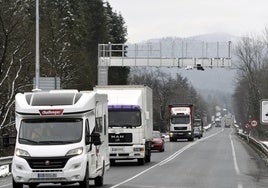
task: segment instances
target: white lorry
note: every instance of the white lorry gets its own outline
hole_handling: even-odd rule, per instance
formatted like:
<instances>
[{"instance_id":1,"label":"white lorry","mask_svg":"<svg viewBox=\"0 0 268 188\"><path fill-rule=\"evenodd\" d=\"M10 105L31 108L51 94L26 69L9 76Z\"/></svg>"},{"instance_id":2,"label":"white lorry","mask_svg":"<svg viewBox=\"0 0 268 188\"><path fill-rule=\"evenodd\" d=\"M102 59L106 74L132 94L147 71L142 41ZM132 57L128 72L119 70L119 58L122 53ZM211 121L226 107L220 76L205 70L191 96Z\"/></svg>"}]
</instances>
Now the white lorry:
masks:
<instances>
[{"instance_id":1,"label":"white lorry","mask_svg":"<svg viewBox=\"0 0 268 188\"><path fill-rule=\"evenodd\" d=\"M188 139L188 141L193 141L194 139L194 130L193 126L194 122L193 115L193 105L191 104L172 104L168 106L169 108L169 131L170 141L177 141L177 139Z\"/></svg>"},{"instance_id":2,"label":"white lorry","mask_svg":"<svg viewBox=\"0 0 268 188\"><path fill-rule=\"evenodd\" d=\"M99 93L103 93L108 95L108 105L109 121L108 126L109 138L110 158L111 164L118 160L137 159L138 164L142 165L146 162L150 162L151 158L151 146L153 126L153 115L152 92L151 88L141 85L119 85L115 86L98 86L93 89Z\"/></svg>"},{"instance_id":3,"label":"white lorry","mask_svg":"<svg viewBox=\"0 0 268 188\"><path fill-rule=\"evenodd\" d=\"M108 118L107 95L102 95L92 91L79 92L76 90L54 90L56 91L41 92L18 93L15 98L16 122L17 136L15 150L12 165L12 170L13 188L22 188L23 184L27 184L31 188L35 187L39 184L44 183L59 183L64 184L75 183L79 182L79 187L84 188L89 187L89 180L94 180L97 186L103 185L103 178L105 171L110 168L108 140Z\"/></svg>"},{"instance_id":4,"label":"white lorry","mask_svg":"<svg viewBox=\"0 0 268 188\"><path fill-rule=\"evenodd\" d=\"M230 113L226 115L225 115L223 119L224 119L224 123L223 121L224 124L224 127L227 128L229 128L234 125L234 116Z\"/></svg>"}]
</instances>

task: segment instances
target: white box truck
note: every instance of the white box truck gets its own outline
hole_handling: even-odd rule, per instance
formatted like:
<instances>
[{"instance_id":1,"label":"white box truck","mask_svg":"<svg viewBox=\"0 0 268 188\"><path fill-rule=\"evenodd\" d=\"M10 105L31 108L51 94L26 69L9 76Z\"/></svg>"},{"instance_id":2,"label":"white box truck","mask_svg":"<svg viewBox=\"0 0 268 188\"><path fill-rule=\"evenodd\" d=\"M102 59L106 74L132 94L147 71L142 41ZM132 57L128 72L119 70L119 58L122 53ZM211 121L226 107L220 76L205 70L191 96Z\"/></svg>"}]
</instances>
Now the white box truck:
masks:
<instances>
[{"instance_id":1,"label":"white box truck","mask_svg":"<svg viewBox=\"0 0 268 188\"><path fill-rule=\"evenodd\" d=\"M193 108L193 104L172 104L168 106L169 108L169 131L170 141L177 141L177 139L188 139L188 141L193 141L194 139L194 130L193 126L194 122Z\"/></svg>"},{"instance_id":2,"label":"white box truck","mask_svg":"<svg viewBox=\"0 0 268 188\"><path fill-rule=\"evenodd\" d=\"M54 90L56 91L41 92L18 93L15 98L16 122L17 136L15 150L12 165L12 170L13 188L22 188L24 183L32 188L42 183L59 183L63 184L74 183L79 183L79 187L84 188L89 187L89 180L95 180L95 185L99 186L103 184L103 178L105 171L110 168L108 140L108 118L107 95L99 94L92 91L79 92L76 90Z\"/></svg>"},{"instance_id":3,"label":"white box truck","mask_svg":"<svg viewBox=\"0 0 268 188\"><path fill-rule=\"evenodd\" d=\"M137 159L138 164L142 165L146 162L150 162L151 158L151 146L153 126L153 104L152 91L149 87L141 85L115 85L113 86L98 86L93 89L99 93L103 93L108 95L108 103L109 123L108 123L110 158L111 163L113 163L117 160Z\"/></svg>"}]
</instances>

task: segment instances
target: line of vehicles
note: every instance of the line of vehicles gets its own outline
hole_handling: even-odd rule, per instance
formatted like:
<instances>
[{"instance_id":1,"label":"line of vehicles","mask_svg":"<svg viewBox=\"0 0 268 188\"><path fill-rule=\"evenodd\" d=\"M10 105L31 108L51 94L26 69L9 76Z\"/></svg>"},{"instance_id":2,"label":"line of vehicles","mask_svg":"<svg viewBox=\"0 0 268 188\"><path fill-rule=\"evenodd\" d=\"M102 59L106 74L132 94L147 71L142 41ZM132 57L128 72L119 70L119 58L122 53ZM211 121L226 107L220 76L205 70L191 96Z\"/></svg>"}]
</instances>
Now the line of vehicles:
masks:
<instances>
[{"instance_id":1,"label":"line of vehicles","mask_svg":"<svg viewBox=\"0 0 268 188\"><path fill-rule=\"evenodd\" d=\"M80 188L89 188L89 180L94 180L96 186L103 185L104 174L116 160L123 160L136 159L139 165L143 164L151 161L151 150L158 150L163 152L165 141L159 131L153 131L153 100L151 88L141 85L133 85L129 86L96 86L93 91L59 90L40 92L18 93L15 99L15 111L17 135L14 155L12 165L12 178L13 188L22 188L24 183L31 188L35 188L41 183L59 183L63 184L78 183ZM201 119L194 120L192 104L175 104L169 106L169 121L170 131L169 135L170 141L175 141L180 138L185 138L191 141L196 137L201 138L203 134L203 124Z\"/></svg>"},{"instance_id":2,"label":"line of vehicles","mask_svg":"<svg viewBox=\"0 0 268 188\"><path fill-rule=\"evenodd\" d=\"M217 117L215 120L215 127L220 127L229 128L233 126L234 126L235 118L231 113L226 114L225 116L221 117Z\"/></svg>"}]
</instances>

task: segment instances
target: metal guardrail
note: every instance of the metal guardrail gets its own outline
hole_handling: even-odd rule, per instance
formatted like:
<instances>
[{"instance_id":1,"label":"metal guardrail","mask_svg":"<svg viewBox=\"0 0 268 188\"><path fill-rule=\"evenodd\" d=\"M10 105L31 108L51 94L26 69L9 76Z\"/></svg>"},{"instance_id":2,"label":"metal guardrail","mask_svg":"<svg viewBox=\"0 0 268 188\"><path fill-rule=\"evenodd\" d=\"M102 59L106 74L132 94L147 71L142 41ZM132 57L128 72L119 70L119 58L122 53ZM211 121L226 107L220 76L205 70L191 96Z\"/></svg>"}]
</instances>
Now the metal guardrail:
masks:
<instances>
[{"instance_id":1,"label":"metal guardrail","mask_svg":"<svg viewBox=\"0 0 268 188\"><path fill-rule=\"evenodd\" d=\"M10 157L1 157L0 160L0 166L5 165L10 165L12 162L13 156L8 156Z\"/></svg>"},{"instance_id":2,"label":"metal guardrail","mask_svg":"<svg viewBox=\"0 0 268 188\"><path fill-rule=\"evenodd\" d=\"M242 138L246 140L247 140L248 143L252 145L256 148L263 154L267 157L265 158L268 158L268 149L267 145L266 145L263 143L248 135L238 131L237 134Z\"/></svg>"},{"instance_id":3,"label":"metal guardrail","mask_svg":"<svg viewBox=\"0 0 268 188\"><path fill-rule=\"evenodd\" d=\"M6 165L8 165L8 169L9 173L8 172L5 176L10 174L11 172L11 167L13 156L8 156L10 157L1 157L0 160L0 167ZM1 179L1 175L0 177Z\"/></svg>"}]
</instances>

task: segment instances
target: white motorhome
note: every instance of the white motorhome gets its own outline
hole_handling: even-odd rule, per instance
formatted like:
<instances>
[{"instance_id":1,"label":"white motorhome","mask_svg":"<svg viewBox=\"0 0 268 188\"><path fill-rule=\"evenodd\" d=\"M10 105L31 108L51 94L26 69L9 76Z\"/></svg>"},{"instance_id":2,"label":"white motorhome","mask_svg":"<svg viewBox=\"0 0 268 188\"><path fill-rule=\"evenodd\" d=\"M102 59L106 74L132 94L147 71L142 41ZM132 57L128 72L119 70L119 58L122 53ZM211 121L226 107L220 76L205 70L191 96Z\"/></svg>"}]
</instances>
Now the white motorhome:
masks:
<instances>
[{"instance_id":1,"label":"white motorhome","mask_svg":"<svg viewBox=\"0 0 268 188\"><path fill-rule=\"evenodd\" d=\"M108 95L109 129L108 128L109 136L110 160L112 164L117 160L134 159L138 159L138 164L142 165L146 162L150 162L151 158L151 146L153 126L153 115L152 92L151 88L141 85L122 85L120 86L98 86L93 89L99 93L103 93Z\"/></svg>"},{"instance_id":2,"label":"white motorhome","mask_svg":"<svg viewBox=\"0 0 268 188\"><path fill-rule=\"evenodd\" d=\"M89 187L89 180L95 180L95 185L99 186L103 184L103 178L105 171L110 169L108 141L108 118L107 95L99 94L92 91L79 92L76 90L54 90L56 91L41 92L18 93L15 98L16 122L17 136L15 150L12 165L13 188L22 188L25 183L31 188L41 183L58 183L65 184L78 182L80 187L85 188Z\"/></svg>"}]
</instances>

